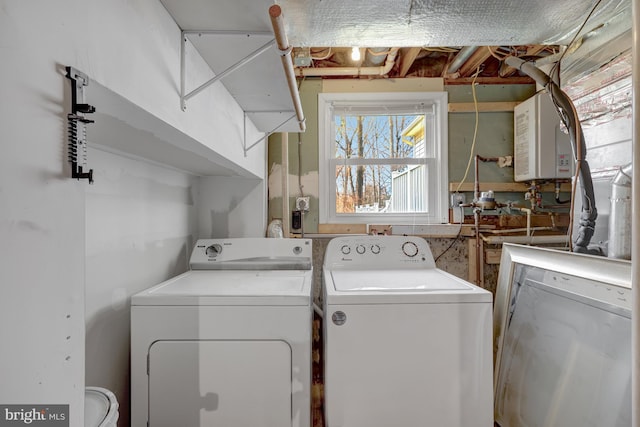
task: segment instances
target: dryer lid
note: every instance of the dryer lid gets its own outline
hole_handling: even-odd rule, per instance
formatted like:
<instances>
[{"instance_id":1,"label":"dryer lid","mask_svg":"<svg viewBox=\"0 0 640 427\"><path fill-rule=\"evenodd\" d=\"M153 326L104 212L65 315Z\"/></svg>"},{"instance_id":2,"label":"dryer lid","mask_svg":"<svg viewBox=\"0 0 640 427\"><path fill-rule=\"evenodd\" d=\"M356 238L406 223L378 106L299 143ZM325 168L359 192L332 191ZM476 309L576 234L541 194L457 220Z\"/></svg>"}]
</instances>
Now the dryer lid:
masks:
<instances>
[{"instance_id":1,"label":"dryer lid","mask_svg":"<svg viewBox=\"0 0 640 427\"><path fill-rule=\"evenodd\" d=\"M266 271L244 270L228 270L206 271L193 270L168 280L133 296L131 305L269 305L310 305L312 276L310 270L284 270Z\"/></svg>"}]
</instances>

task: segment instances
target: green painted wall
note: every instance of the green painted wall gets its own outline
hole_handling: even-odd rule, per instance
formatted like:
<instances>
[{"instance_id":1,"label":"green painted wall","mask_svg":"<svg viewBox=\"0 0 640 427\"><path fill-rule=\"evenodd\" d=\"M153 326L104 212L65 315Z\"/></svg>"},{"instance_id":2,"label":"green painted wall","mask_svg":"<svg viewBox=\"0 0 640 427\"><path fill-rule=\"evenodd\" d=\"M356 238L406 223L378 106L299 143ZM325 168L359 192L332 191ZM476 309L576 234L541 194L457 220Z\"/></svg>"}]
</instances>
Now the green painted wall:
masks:
<instances>
[{"instance_id":1,"label":"green painted wall","mask_svg":"<svg viewBox=\"0 0 640 427\"><path fill-rule=\"evenodd\" d=\"M513 155L513 112L486 112L478 114L478 128L474 153L485 157L495 157ZM476 121L474 112L469 113L449 113L449 182L459 182L463 179L470 155ZM528 99L535 94L535 85L476 85L476 97L478 102L498 102L521 101ZM500 168L494 163L479 163L479 176L481 181L488 182L513 182L513 167ZM449 103L466 103L473 102L472 85L450 85L445 87L449 97ZM496 199L500 202L524 200L522 194L510 193L496 194ZM474 164L473 158L465 182L474 183ZM466 192L467 201L473 200L473 192Z\"/></svg>"},{"instance_id":2,"label":"green painted wall","mask_svg":"<svg viewBox=\"0 0 640 427\"><path fill-rule=\"evenodd\" d=\"M299 90L306 119L307 131L302 134L290 133L288 147L290 208L294 210L296 197L299 193L297 176L299 168L303 179L303 193L310 196L310 212L304 216L304 233L318 233L318 190L317 186L318 166L318 145L317 96L322 91L322 81L318 79L305 79L300 85ZM487 112L479 114L478 128L475 153L487 157L513 155L513 113L505 112ZM475 113L450 113L448 118L449 128L449 182L459 182L464 175L469 157L475 126ZM524 101L535 93L535 85L476 85L476 97L478 102ZM480 164L480 177L482 181L495 182L513 182L513 168L499 168L494 164ZM461 103L474 102L471 85L446 85L445 89L449 96L449 103ZM269 156L268 161L270 174L279 168L281 163L281 135L273 135L269 140ZM269 195L269 220L282 217L282 197ZM523 195L506 193L495 196L501 201L518 199L523 201ZM472 161L466 182L474 182L474 166ZM472 193L467 193L467 200L472 200ZM270 193L281 193L270 187ZM278 178L276 185L281 185Z\"/></svg>"}]
</instances>

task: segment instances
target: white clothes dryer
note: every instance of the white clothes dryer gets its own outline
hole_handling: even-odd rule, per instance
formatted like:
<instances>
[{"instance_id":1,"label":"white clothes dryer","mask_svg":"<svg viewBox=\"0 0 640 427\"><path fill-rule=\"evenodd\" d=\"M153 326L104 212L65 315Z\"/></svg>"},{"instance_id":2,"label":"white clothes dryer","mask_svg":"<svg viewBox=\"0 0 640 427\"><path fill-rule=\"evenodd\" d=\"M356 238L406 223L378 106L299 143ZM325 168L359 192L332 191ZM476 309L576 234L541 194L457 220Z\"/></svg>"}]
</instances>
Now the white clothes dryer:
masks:
<instances>
[{"instance_id":1,"label":"white clothes dryer","mask_svg":"<svg viewBox=\"0 0 640 427\"><path fill-rule=\"evenodd\" d=\"M312 290L312 245L309 239L242 238L238 239L206 239L197 241L190 260L191 270L133 296L131 304L131 427L194 427L198 426L271 427L310 427Z\"/></svg>"},{"instance_id":2,"label":"white clothes dryer","mask_svg":"<svg viewBox=\"0 0 640 427\"><path fill-rule=\"evenodd\" d=\"M323 268L324 293L325 419L327 427L493 427L492 293L437 269L430 250L424 238L399 236L334 237L327 246Z\"/></svg>"}]
</instances>

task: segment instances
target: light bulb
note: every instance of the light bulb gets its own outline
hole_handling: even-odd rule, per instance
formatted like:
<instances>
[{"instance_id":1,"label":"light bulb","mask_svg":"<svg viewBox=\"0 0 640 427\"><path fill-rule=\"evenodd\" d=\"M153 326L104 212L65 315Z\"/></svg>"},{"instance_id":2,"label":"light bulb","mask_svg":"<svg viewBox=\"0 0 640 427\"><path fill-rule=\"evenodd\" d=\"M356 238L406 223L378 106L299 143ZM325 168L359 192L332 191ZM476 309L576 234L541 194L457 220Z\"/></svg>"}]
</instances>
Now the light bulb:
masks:
<instances>
[{"instance_id":1,"label":"light bulb","mask_svg":"<svg viewBox=\"0 0 640 427\"><path fill-rule=\"evenodd\" d=\"M360 61L361 57L360 53L360 49L357 47L352 47L351 56L352 60L355 61Z\"/></svg>"}]
</instances>

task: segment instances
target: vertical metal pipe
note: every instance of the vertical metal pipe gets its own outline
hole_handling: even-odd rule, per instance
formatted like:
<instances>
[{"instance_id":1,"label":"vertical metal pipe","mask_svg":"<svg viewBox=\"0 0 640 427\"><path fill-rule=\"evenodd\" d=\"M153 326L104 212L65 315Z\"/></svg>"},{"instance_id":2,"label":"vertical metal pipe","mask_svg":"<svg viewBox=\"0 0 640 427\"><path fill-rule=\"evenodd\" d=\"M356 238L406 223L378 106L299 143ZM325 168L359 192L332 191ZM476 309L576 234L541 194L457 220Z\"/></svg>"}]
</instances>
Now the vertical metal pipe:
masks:
<instances>
[{"instance_id":1,"label":"vertical metal pipe","mask_svg":"<svg viewBox=\"0 0 640 427\"><path fill-rule=\"evenodd\" d=\"M269 9L269 13L277 45L280 51L281 59L284 69L291 97L293 102L301 133L306 130L305 118L300 99L291 54L291 50L285 33L281 7L275 3Z\"/></svg>"},{"instance_id":2,"label":"vertical metal pipe","mask_svg":"<svg viewBox=\"0 0 640 427\"><path fill-rule=\"evenodd\" d=\"M632 216L632 327L632 427L640 427L640 288L640 267L637 261L640 253L640 223ZM632 21L633 35L632 56L633 60L632 83L633 91L632 124L633 128L632 139L633 163L632 186L632 204L634 213L640 212L640 175L638 167L640 167L640 121L640 70L638 66L638 60L640 53L639 41L640 35L640 4L636 1L632 1Z\"/></svg>"}]
</instances>

